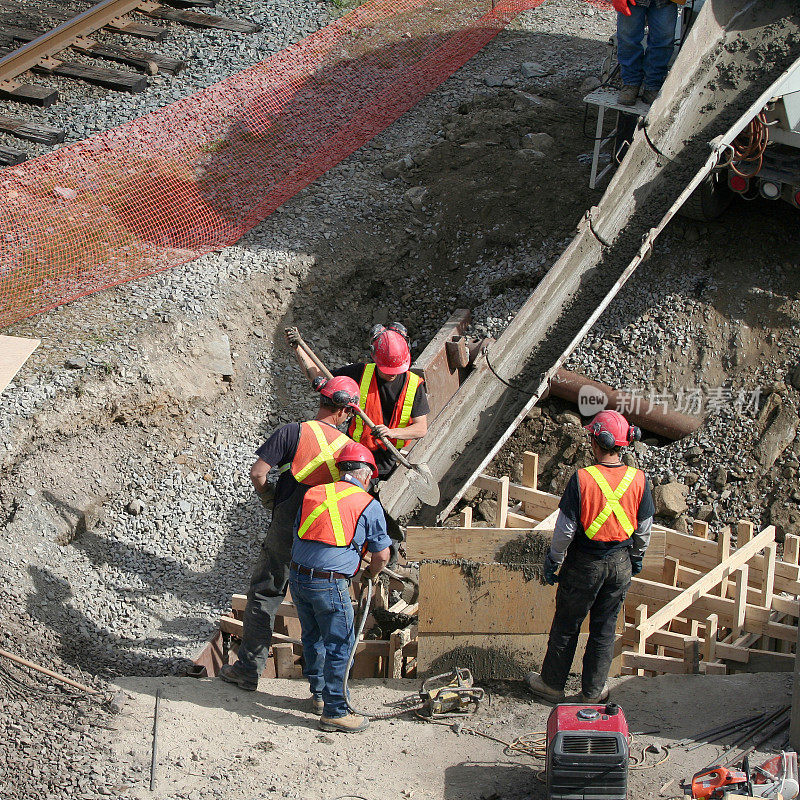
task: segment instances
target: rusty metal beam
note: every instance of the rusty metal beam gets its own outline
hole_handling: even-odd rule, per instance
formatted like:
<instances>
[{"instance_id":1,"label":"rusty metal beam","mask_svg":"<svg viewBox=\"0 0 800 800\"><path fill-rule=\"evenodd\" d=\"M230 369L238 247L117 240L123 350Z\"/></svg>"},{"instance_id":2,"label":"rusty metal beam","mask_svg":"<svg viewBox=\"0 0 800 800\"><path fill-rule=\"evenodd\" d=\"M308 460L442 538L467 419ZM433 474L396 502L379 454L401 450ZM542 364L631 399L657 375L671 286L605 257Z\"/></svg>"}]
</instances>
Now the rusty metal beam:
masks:
<instances>
[{"instance_id":1,"label":"rusty metal beam","mask_svg":"<svg viewBox=\"0 0 800 800\"><path fill-rule=\"evenodd\" d=\"M124 15L136 9L151 11L159 7L159 3L136 0L103 0L84 12L70 19L0 59L0 89L8 91L16 87L14 79L35 66L51 68L60 63L53 56L79 40L86 42L86 37L113 22L119 23Z\"/></svg>"}]
</instances>

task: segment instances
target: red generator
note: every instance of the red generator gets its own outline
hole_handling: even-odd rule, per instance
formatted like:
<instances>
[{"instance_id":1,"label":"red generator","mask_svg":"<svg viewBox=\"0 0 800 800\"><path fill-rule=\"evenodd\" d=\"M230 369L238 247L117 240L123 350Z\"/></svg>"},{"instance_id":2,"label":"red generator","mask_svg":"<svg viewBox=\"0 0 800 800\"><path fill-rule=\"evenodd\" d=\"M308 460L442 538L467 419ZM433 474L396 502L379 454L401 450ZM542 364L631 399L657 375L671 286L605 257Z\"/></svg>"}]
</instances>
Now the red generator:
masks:
<instances>
[{"instance_id":1,"label":"red generator","mask_svg":"<svg viewBox=\"0 0 800 800\"><path fill-rule=\"evenodd\" d=\"M547 747L546 776L548 797L553 800L625 800L627 791L627 778L629 759L629 732L623 710L616 704L592 705L560 704L552 710L547 722Z\"/></svg>"}]
</instances>

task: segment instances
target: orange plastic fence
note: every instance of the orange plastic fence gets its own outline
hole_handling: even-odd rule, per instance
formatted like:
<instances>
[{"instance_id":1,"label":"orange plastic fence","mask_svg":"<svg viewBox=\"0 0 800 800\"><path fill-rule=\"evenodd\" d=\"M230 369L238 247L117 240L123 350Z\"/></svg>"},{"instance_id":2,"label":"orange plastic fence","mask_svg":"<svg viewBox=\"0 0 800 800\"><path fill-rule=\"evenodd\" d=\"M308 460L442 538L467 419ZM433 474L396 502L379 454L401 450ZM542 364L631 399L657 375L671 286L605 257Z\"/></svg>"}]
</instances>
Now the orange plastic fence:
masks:
<instances>
[{"instance_id":1,"label":"orange plastic fence","mask_svg":"<svg viewBox=\"0 0 800 800\"><path fill-rule=\"evenodd\" d=\"M486 45L517 13L540 5L543 0L500 0L492 7L482 0L373 0L286 50L207 89L129 123L17 166L0 170L0 327L104 288L180 264L230 244L292 196L397 119Z\"/></svg>"}]
</instances>

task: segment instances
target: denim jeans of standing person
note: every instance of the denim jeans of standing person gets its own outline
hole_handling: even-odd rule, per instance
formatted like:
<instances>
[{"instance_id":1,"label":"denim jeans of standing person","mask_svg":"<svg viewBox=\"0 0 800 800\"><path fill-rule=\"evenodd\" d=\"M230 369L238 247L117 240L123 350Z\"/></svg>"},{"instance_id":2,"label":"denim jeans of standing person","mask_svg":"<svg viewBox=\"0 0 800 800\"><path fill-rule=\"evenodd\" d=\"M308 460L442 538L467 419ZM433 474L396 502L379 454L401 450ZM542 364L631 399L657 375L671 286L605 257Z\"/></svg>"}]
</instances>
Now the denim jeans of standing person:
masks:
<instances>
[{"instance_id":1,"label":"denim jeans of standing person","mask_svg":"<svg viewBox=\"0 0 800 800\"><path fill-rule=\"evenodd\" d=\"M271 522L262 546L260 555L252 574L247 603L243 618L243 638L238 650L238 663L241 670L257 681L264 670L271 643L276 615L285 597L289 580L294 523L303 494L296 490L291 496L274 507Z\"/></svg>"},{"instance_id":2,"label":"denim jeans of standing person","mask_svg":"<svg viewBox=\"0 0 800 800\"><path fill-rule=\"evenodd\" d=\"M542 680L552 689L563 690L574 658L581 626L588 613L590 619L589 632L582 668L582 692L587 697L599 697L606 680L613 658L617 619L631 580L630 552L628 548L615 551L604 557L586 553L572 546L568 551L559 575L555 612L541 674Z\"/></svg>"},{"instance_id":3,"label":"denim jeans of standing person","mask_svg":"<svg viewBox=\"0 0 800 800\"><path fill-rule=\"evenodd\" d=\"M304 667L303 672L308 679L311 692L315 697L322 697L324 704L323 716L329 719L345 717L349 713L343 691L343 682L350 652L355 639L353 610L349 589L349 581L344 579L327 579L313 578L292 569L290 579L291 596L295 604L302 631L301 636L303 648Z\"/></svg>"},{"instance_id":4,"label":"denim jeans of standing person","mask_svg":"<svg viewBox=\"0 0 800 800\"><path fill-rule=\"evenodd\" d=\"M617 14L617 38L618 56L623 84L635 86L644 84L644 90L659 91L666 77L673 51L678 8L676 4L670 1L663 5L655 0L651 0L650 5L629 6L632 15ZM649 30L646 49L642 45L646 23Z\"/></svg>"}]
</instances>

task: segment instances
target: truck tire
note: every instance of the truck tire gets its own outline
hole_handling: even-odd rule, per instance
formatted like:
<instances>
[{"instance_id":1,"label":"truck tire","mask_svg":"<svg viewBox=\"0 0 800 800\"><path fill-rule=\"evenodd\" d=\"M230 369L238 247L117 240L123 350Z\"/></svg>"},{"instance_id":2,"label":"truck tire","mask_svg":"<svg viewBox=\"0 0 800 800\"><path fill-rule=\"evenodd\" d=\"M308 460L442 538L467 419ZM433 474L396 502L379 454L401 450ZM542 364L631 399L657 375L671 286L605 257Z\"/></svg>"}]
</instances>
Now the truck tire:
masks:
<instances>
[{"instance_id":1,"label":"truck tire","mask_svg":"<svg viewBox=\"0 0 800 800\"><path fill-rule=\"evenodd\" d=\"M727 172L719 171L710 174L693 192L678 212L683 217L697 221L710 221L720 216L731 203L733 194L727 185Z\"/></svg>"}]
</instances>

